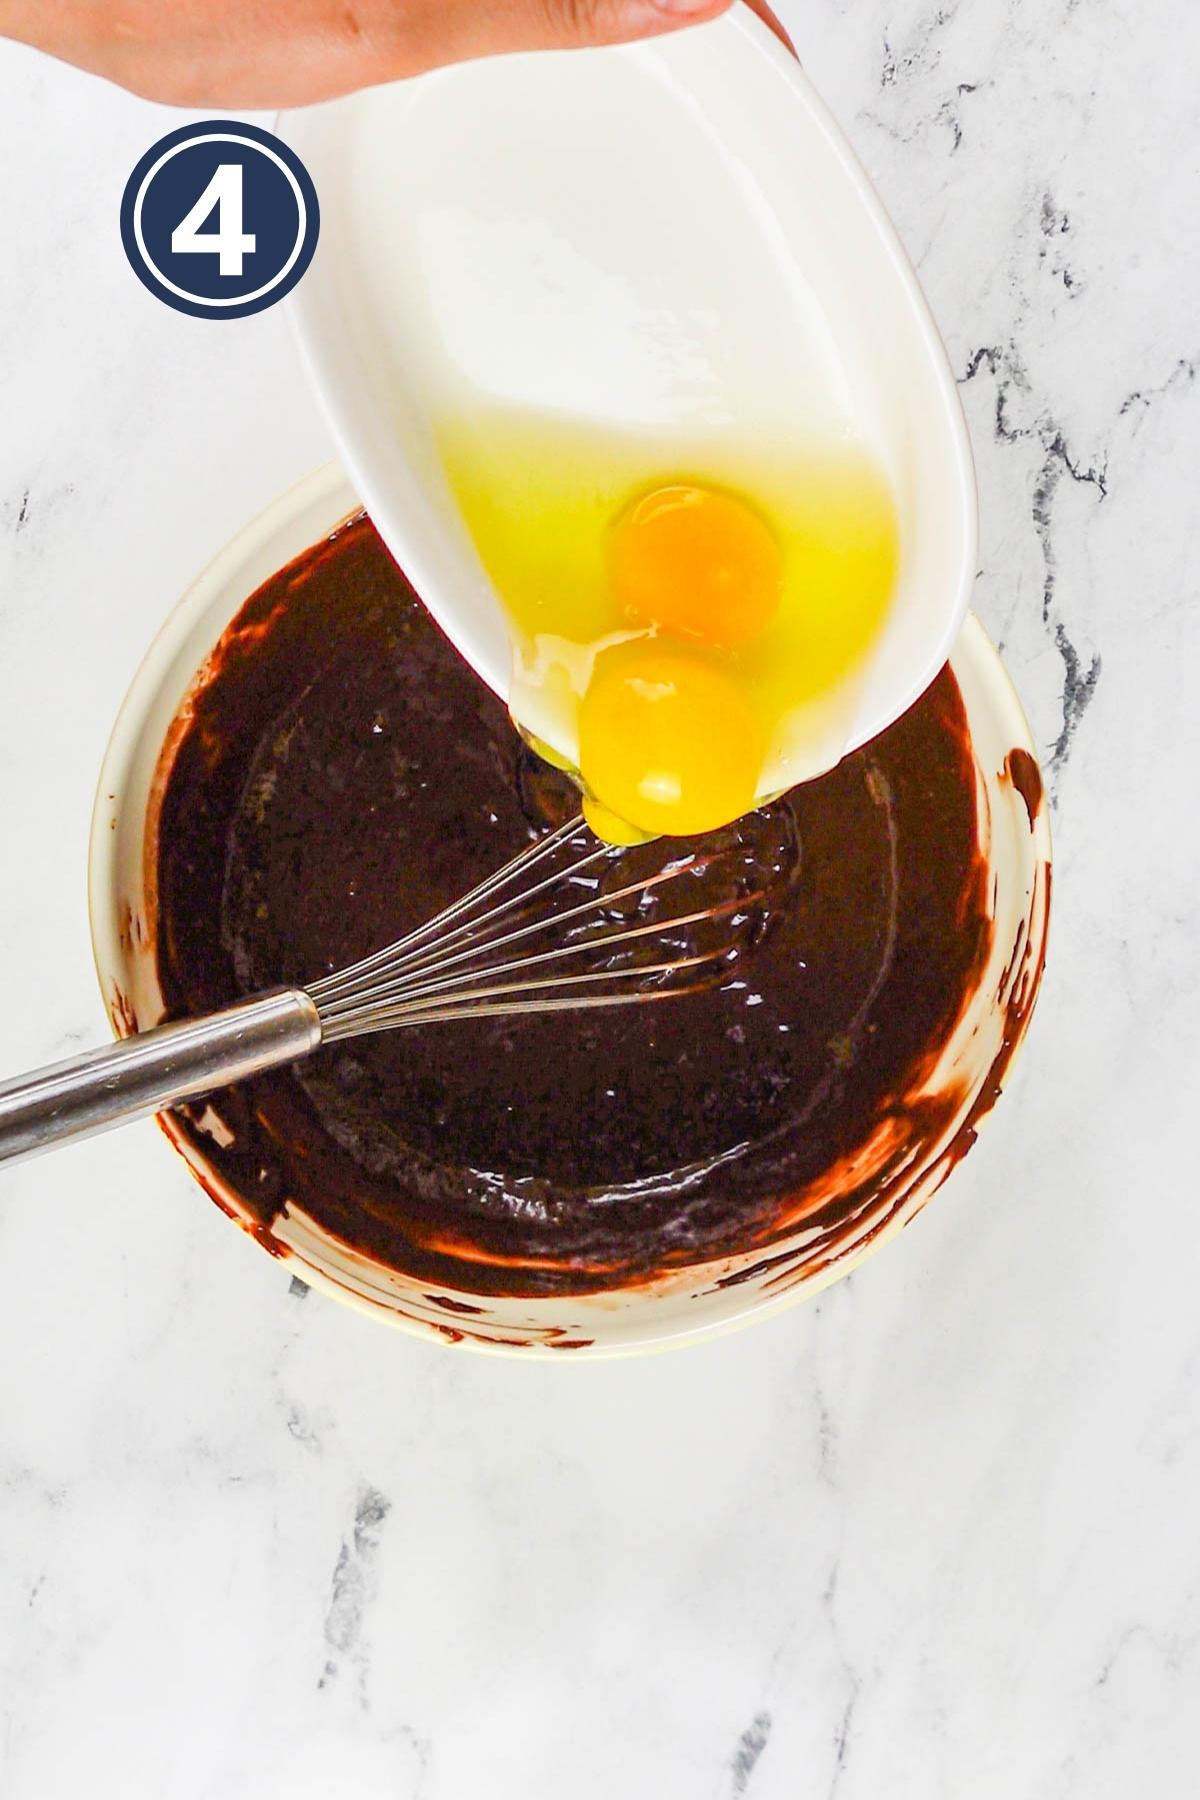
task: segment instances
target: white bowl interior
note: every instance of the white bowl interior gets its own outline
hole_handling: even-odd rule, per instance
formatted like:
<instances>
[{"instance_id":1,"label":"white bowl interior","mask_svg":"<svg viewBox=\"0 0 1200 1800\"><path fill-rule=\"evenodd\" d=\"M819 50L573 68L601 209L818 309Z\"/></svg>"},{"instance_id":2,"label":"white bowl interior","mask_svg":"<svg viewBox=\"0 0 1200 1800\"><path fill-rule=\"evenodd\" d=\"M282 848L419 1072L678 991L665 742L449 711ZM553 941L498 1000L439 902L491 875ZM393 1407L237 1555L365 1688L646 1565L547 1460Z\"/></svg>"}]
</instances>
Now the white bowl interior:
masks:
<instances>
[{"instance_id":1,"label":"white bowl interior","mask_svg":"<svg viewBox=\"0 0 1200 1800\"><path fill-rule=\"evenodd\" d=\"M1007 771L1013 749L1033 754L1023 714L996 654L973 617L960 635L951 663L967 709L976 763L981 841L989 866L995 927L988 965L928 1080L931 1094L952 1087L960 1102L936 1140L927 1141L880 1201L866 1206L834 1242L802 1224L762 1262L760 1252L688 1269L646 1287L581 1298L528 1300L439 1290L375 1263L337 1242L304 1214L288 1210L274 1227L270 1248L289 1257L305 1279L389 1322L470 1345L530 1354L570 1351L591 1357L692 1340L775 1311L845 1273L907 1221L944 1179L955 1134L968 1119L1009 1036L1024 1031L1040 972L1048 912L1049 833L1045 806L1032 816ZM163 1009L153 949L155 847L146 833L164 742L226 627L258 584L356 511L356 496L339 471L330 466L281 498L216 560L177 607L140 667L115 728L98 790L90 857L90 895L94 949L105 1001L118 1035L157 1023ZM207 1189L253 1236L263 1235L240 1198L180 1133L174 1139ZM888 1155L883 1137L861 1147L845 1177L856 1181Z\"/></svg>"},{"instance_id":2,"label":"white bowl interior","mask_svg":"<svg viewBox=\"0 0 1200 1800\"><path fill-rule=\"evenodd\" d=\"M292 304L304 355L352 477L383 537L457 647L496 692L507 698L512 663L509 627L448 489L434 433L438 413L465 391L546 421L571 419L630 433L663 450L701 440L758 453L770 446L860 441L888 471L900 511L902 568L897 598L877 654L825 763L877 734L919 695L945 660L965 614L975 565L976 503L972 463L957 390L916 278L863 169L792 56L745 6L709 24L634 47L484 60L286 116L281 127L306 160L325 202L322 245ZM527 722L574 760L557 714ZM786 763L764 768L761 793L788 784Z\"/></svg>"}]
</instances>

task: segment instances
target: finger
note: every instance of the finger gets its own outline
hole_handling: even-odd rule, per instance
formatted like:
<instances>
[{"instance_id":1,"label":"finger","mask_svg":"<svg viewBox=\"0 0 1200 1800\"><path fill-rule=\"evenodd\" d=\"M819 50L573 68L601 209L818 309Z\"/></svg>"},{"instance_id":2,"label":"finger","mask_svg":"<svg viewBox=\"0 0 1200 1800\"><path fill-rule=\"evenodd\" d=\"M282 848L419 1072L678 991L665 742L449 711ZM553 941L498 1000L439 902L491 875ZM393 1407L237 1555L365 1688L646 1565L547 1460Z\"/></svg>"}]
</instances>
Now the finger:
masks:
<instances>
[{"instance_id":1,"label":"finger","mask_svg":"<svg viewBox=\"0 0 1200 1800\"><path fill-rule=\"evenodd\" d=\"M746 4L767 24L790 52L799 59L796 46L780 20L765 0L746 0Z\"/></svg>"}]
</instances>

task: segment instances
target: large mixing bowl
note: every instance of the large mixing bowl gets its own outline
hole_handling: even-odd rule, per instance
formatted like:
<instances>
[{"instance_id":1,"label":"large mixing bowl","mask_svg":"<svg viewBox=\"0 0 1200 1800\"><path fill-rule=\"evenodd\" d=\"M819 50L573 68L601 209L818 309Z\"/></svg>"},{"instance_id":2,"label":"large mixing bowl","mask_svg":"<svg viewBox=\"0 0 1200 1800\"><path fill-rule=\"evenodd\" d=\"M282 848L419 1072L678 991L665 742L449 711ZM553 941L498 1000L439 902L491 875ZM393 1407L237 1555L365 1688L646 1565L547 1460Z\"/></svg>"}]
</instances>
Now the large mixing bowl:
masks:
<instances>
[{"instance_id":1,"label":"large mixing bowl","mask_svg":"<svg viewBox=\"0 0 1200 1800\"><path fill-rule=\"evenodd\" d=\"M1043 965L1049 900L1049 828L1026 722L1000 662L978 622L970 618L951 659L969 720L976 767L981 848L989 864L994 926L986 967L944 1044L930 1046L929 1073L903 1118L890 1116L823 1183L809 1206L798 1196L793 1230L768 1248L669 1273L645 1286L579 1297L525 1298L445 1290L385 1266L340 1242L292 1205L267 1230L168 1114L162 1125L204 1188L245 1231L307 1281L377 1318L442 1340L523 1354L611 1355L691 1340L777 1311L845 1274L914 1216L973 1142L976 1123L989 1108L1030 1017ZM154 1025L164 1012L155 959L156 802L170 761L172 726L230 620L259 585L356 509L355 497L337 467L321 470L278 501L232 543L182 599L139 669L115 728L99 786L90 853L90 902L96 963L109 1016L118 1036ZM834 1189L855 1199L834 1228L820 1225L816 1216Z\"/></svg>"}]
</instances>

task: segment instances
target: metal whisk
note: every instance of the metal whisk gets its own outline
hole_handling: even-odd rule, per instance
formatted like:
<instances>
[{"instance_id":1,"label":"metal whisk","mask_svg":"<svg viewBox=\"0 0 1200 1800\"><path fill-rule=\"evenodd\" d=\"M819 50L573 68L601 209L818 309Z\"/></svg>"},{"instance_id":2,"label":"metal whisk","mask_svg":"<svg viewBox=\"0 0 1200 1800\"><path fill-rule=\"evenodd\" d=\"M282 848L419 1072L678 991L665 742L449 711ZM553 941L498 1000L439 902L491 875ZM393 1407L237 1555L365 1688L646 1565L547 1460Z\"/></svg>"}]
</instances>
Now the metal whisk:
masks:
<instances>
[{"instance_id":1,"label":"metal whisk","mask_svg":"<svg viewBox=\"0 0 1200 1800\"><path fill-rule=\"evenodd\" d=\"M696 883L693 906L662 910L662 894L706 873L720 852L683 853L639 877L622 868L620 855L594 839L578 817L532 845L421 928L345 969L306 985L268 991L204 1018L167 1025L0 1085L0 1165L203 1096L213 1090L304 1058L325 1043L383 1030L487 1016L613 1006L664 998L719 981L743 931L753 923L754 895L735 882L733 894L706 905Z\"/></svg>"}]
</instances>

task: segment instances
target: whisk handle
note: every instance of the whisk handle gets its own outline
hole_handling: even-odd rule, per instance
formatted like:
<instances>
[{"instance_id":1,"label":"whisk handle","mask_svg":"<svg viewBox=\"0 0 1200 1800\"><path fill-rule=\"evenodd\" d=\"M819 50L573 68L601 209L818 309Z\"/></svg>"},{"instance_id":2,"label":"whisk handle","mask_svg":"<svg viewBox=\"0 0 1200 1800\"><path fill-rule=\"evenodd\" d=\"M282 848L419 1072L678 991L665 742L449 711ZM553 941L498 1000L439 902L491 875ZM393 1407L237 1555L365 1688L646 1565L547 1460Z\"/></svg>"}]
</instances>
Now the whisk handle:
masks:
<instances>
[{"instance_id":1,"label":"whisk handle","mask_svg":"<svg viewBox=\"0 0 1200 1800\"><path fill-rule=\"evenodd\" d=\"M10 1163L200 1097L216 1089L305 1057L321 1043L322 1029L314 1002L300 990L285 989L265 994L202 1019L163 1026L0 1085L0 1164Z\"/></svg>"}]
</instances>

